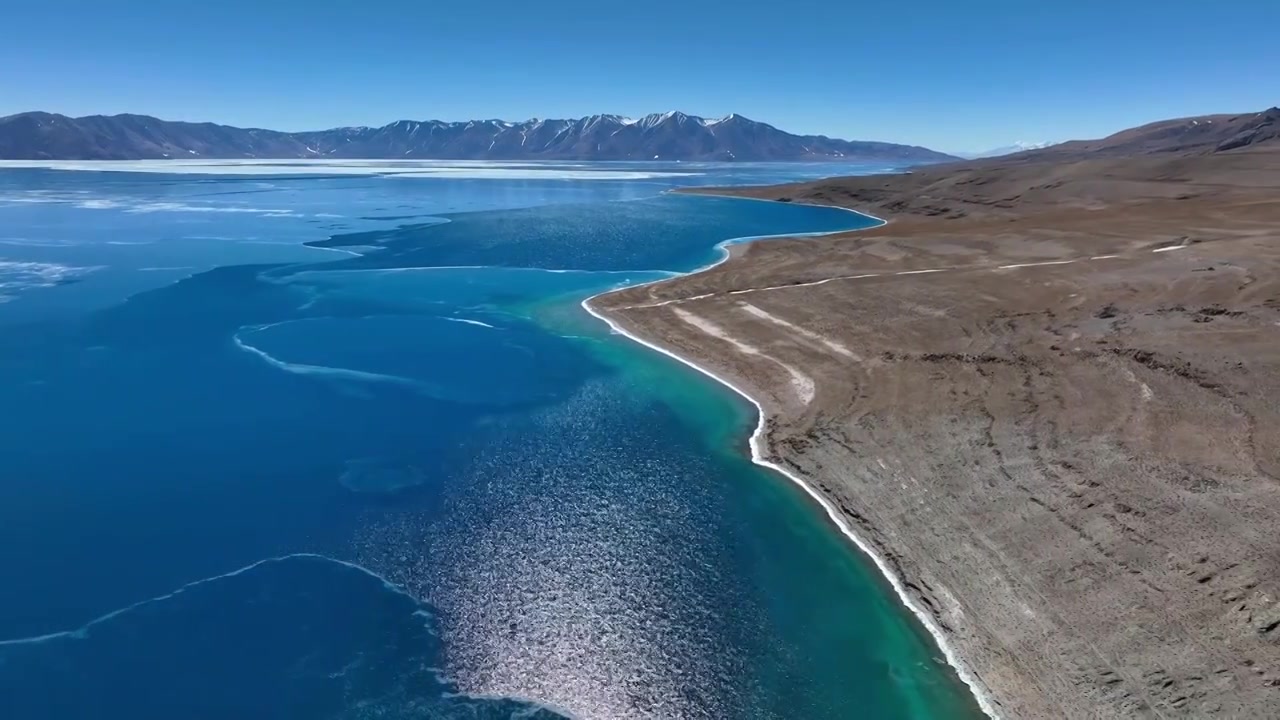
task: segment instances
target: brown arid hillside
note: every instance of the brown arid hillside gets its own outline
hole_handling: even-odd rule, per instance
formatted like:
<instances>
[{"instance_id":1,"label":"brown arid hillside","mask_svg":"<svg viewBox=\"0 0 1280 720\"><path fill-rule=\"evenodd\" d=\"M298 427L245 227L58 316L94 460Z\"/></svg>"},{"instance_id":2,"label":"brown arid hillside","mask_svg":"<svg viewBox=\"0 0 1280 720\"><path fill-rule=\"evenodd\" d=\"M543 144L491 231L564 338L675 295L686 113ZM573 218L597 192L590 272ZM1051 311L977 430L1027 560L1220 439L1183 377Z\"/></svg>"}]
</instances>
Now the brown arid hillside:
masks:
<instances>
[{"instance_id":1,"label":"brown arid hillside","mask_svg":"<svg viewBox=\"0 0 1280 720\"><path fill-rule=\"evenodd\" d=\"M1213 115L1162 121L1123 131L1099 140L1073 141L1023 155L1027 159L1063 159L1088 156L1125 157L1154 154L1201 154L1232 151L1268 145L1274 150L1275 141L1280 137L1280 108L1274 107L1261 112L1232 115Z\"/></svg>"},{"instance_id":2,"label":"brown arid hillside","mask_svg":"<svg viewBox=\"0 0 1280 720\"><path fill-rule=\"evenodd\" d=\"M1003 718L1280 718L1280 296L1280 110L1154 123L1110 136L992 160L926 168L909 174L829 179L800 185L707 191L773 200L837 205L881 216L888 224L868 231L736 245L729 260L705 272L600 296L591 305L619 326L713 370L760 400L766 414L765 454L821 493L899 577Z\"/></svg>"},{"instance_id":3,"label":"brown arid hillside","mask_svg":"<svg viewBox=\"0 0 1280 720\"><path fill-rule=\"evenodd\" d=\"M875 214L891 215L895 221L924 218L981 220L1104 208L1157 200L1211 199L1253 182L1264 183L1280 167L1280 108L1257 113L1207 116L1154 123L1093 141L1076 141L999 158L921 168L906 174L835 178L787 186L731 189L728 194L785 201L840 205ZM697 189L690 192L722 193L717 189Z\"/></svg>"}]
</instances>

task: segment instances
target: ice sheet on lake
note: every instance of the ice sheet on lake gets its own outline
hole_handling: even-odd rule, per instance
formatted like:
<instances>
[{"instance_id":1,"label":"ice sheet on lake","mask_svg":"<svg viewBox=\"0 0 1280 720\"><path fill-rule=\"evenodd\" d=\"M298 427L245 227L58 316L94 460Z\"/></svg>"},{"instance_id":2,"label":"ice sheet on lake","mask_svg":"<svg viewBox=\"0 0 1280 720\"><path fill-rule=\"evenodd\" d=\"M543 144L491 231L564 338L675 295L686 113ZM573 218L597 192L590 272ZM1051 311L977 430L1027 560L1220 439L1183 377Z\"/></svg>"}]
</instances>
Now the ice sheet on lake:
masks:
<instances>
[{"instance_id":1,"label":"ice sheet on lake","mask_svg":"<svg viewBox=\"0 0 1280 720\"><path fill-rule=\"evenodd\" d=\"M246 159L242 160L161 160L83 161L1 160L0 169L29 168L100 172L106 171L177 174L233 175L375 175L399 177L436 177L460 179L622 180L638 180L654 178L679 177L697 173L644 170L592 169L580 164L468 161L319 160L306 159L285 160Z\"/></svg>"}]
</instances>

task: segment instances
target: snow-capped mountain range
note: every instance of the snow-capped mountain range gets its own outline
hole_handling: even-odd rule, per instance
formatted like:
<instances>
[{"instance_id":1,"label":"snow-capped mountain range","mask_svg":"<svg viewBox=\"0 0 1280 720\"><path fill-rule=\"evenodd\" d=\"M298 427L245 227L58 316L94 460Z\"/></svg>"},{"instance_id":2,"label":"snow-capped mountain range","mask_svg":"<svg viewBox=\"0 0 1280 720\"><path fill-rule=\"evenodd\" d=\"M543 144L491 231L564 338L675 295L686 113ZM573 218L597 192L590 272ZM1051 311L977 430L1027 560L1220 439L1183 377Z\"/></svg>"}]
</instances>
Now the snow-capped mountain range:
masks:
<instances>
[{"instance_id":1,"label":"snow-capped mountain range","mask_svg":"<svg viewBox=\"0 0 1280 720\"><path fill-rule=\"evenodd\" d=\"M823 136L795 135L736 114L712 120L675 111L632 119L614 115L594 115L577 119L532 119L524 121L476 120L459 122L402 120L380 127L346 127L306 132L284 132L201 123L166 121L143 115L90 116L77 118L33 111L0 118L0 159L269 158L331 158L533 160L661 160L774 161L839 160L909 164L946 161L957 158L921 147L888 143L840 140Z\"/></svg>"}]
</instances>

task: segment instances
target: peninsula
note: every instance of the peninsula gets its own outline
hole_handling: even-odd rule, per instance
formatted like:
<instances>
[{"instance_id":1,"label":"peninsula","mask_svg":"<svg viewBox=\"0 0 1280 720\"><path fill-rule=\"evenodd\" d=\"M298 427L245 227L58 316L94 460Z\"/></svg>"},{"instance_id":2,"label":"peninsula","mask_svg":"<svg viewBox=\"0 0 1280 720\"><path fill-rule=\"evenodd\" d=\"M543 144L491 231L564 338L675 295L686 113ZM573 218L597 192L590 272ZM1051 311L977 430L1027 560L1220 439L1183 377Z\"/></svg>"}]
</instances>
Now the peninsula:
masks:
<instances>
[{"instance_id":1,"label":"peninsula","mask_svg":"<svg viewBox=\"0 0 1280 720\"><path fill-rule=\"evenodd\" d=\"M1137 128L1097 141L1074 142L991 160L935 166L907 174L841 178L791 186L695 190L776 201L836 205L877 215L888 224L862 232L732 245L729 259L704 272L598 296L588 306L619 328L723 378L759 402L763 415L755 452L821 497L835 518L871 552L995 716L1011 718L1268 717L1280 706L1280 361L1280 108L1262 112L1179 119Z\"/></svg>"}]
</instances>

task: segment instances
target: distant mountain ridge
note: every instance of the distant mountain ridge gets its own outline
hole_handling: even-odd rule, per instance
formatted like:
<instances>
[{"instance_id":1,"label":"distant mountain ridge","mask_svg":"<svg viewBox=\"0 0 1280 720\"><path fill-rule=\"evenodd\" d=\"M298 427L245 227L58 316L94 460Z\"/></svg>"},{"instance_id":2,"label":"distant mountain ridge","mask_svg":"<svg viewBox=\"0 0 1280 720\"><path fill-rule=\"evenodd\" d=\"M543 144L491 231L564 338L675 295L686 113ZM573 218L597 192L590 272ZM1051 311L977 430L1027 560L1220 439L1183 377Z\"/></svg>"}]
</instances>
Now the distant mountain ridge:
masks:
<instances>
[{"instance_id":1,"label":"distant mountain ridge","mask_svg":"<svg viewBox=\"0 0 1280 720\"><path fill-rule=\"evenodd\" d=\"M967 159L978 159L998 157L1026 151L1043 149L1058 144L1053 141L1036 142L1018 141L1009 145L991 149L983 152L972 153L953 153L958 156Z\"/></svg>"},{"instance_id":2,"label":"distant mountain ridge","mask_svg":"<svg viewBox=\"0 0 1280 720\"><path fill-rule=\"evenodd\" d=\"M1280 108L1273 107L1259 112L1196 116L1159 121L1121 131L1100 139L1070 141L1010 156L1009 161L1060 161L1065 159L1114 158L1150 155L1203 155L1247 151L1280 152Z\"/></svg>"},{"instance_id":3,"label":"distant mountain ridge","mask_svg":"<svg viewBox=\"0 0 1280 720\"><path fill-rule=\"evenodd\" d=\"M533 119L521 122L478 120L458 122L401 120L381 127L347 127L307 132L285 132L202 123L167 121L144 115L89 116L77 118L42 112L29 112L0 118L0 159L103 160L186 158L329 158L531 160L641 160L768 161L839 160L912 164L956 160L953 156L916 146L794 135L736 114L712 120L679 112L657 113L634 120L615 115L594 115L577 119Z\"/></svg>"}]
</instances>

